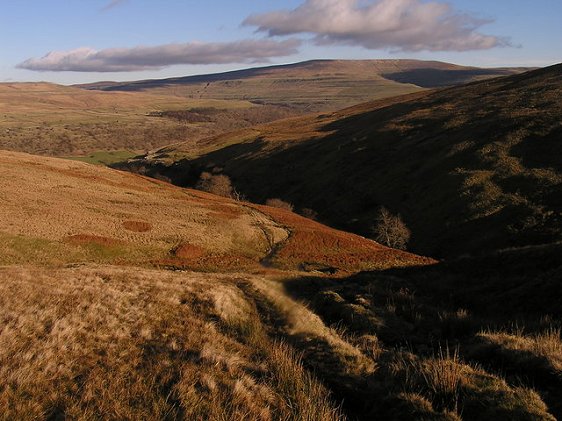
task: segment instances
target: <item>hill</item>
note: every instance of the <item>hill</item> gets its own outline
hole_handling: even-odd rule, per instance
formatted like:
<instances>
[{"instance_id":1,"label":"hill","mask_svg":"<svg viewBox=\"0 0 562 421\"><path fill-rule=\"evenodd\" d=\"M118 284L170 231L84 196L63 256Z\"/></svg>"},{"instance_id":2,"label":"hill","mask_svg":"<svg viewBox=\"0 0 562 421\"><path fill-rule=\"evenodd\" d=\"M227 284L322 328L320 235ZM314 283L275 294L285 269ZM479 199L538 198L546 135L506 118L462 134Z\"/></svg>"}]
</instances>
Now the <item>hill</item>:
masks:
<instances>
[{"instance_id":1,"label":"hill","mask_svg":"<svg viewBox=\"0 0 562 421\"><path fill-rule=\"evenodd\" d=\"M223 132L298 114L295 110L286 107L262 106L243 101L208 100L188 99L175 96L143 93L89 91L81 89L46 83L2 83L0 87L0 149L54 156L80 156L93 161L118 160L124 156L133 156L146 151L188 139L196 140ZM100 152L118 152L115 158L109 155L98 156Z\"/></svg>"},{"instance_id":2,"label":"hill","mask_svg":"<svg viewBox=\"0 0 562 421\"><path fill-rule=\"evenodd\" d=\"M238 189L254 201L259 202L271 197L279 197L294 204L298 208L310 208L318 212L322 220L340 228L368 234L378 208L384 206L401 215L413 233L411 249L425 255L449 257L466 253L479 253L497 249L558 241L562 238L562 160L560 142L562 111L562 64L524 74L472 83L433 92L424 92L367 103L332 113L325 113L277 122L204 140L196 145L180 144L165 148L126 165L130 169L148 174L165 176L182 186L194 183L201 172L214 168L231 177Z\"/></svg>"},{"instance_id":3,"label":"hill","mask_svg":"<svg viewBox=\"0 0 562 421\"><path fill-rule=\"evenodd\" d=\"M484 69L468 68L435 62L399 61L315 61L276 67L249 69L221 74L128 83L100 83L71 87L45 83L0 83L0 149L52 156L71 157L94 163L108 164L174 143L189 141L194 143L207 137L316 110L334 110L368 100L423 90L409 82L410 78L423 86L453 83L520 71L520 69Z\"/></svg>"},{"instance_id":4,"label":"hill","mask_svg":"<svg viewBox=\"0 0 562 421\"><path fill-rule=\"evenodd\" d=\"M345 271L351 271L397 264L416 264L426 262L423 258L390 249L360 237L331 229L320 224L279 209L239 202L196 191L179 189L165 183L118 171L66 160L51 159L0 151L2 200L0 207L3 216L0 226L1 243L0 264L40 263L45 264L63 264L71 262L89 262L219 270L241 269L254 270L264 269L263 259L267 258L267 266L298 270L303 262ZM319 244L307 245L305 241L313 242L319 238Z\"/></svg>"},{"instance_id":5,"label":"hill","mask_svg":"<svg viewBox=\"0 0 562 421\"><path fill-rule=\"evenodd\" d=\"M464 259L444 263L388 248L352 234L337 231L282 209L252 204L176 187L153 179L73 161L0 151L0 395L1 419L212 419L283 420L412 419L553 419L560 414L560 342L558 297L552 293L560 268L560 245L513 250L479 259ZM508 310L531 291L541 300L529 300L516 322L527 330L514 330L515 316ZM492 306L483 306L477 295L500 299Z\"/></svg>"},{"instance_id":6,"label":"hill","mask_svg":"<svg viewBox=\"0 0 562 421\"><path fill-rule=\"evenodd\" d=\"M475 80L521 72L524 69L488 69L460 66L442 62L410 60L313 60L300 63L247 69L223 73L153 80L116 83L110 81L80 86L84 88L112 91L139 91L161 93L169 93L195 99L224 99L245 100L265 104L281 104L311 111L331 111L366 101L419 91L420 87L429 88L464 83Z\"/></svg>"}]
</instances>

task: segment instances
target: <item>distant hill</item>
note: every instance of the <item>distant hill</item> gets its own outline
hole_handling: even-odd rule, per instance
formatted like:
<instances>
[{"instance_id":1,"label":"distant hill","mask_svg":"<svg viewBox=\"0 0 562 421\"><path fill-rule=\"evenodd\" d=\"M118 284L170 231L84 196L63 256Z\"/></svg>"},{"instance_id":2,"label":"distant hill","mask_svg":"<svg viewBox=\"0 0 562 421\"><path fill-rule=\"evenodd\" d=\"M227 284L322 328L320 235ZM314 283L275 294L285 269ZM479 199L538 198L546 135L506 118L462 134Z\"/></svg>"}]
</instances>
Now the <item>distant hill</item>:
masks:
<instances>
[{"instance_id":1,"label":"distant hill","mask_svg":"<svg viewBox=\"0 0 562 421\"><path fill-rule=\"evenodd\" d=\"M525 69L512 68L483 69L433 61L405 60L315 60L300 63L256 68L213 74L163 79L128 82L102 82L78 86L83 88L112 91L141 91L167 93L197 99L229 99L246 100L261 103L291 105L311 111L334 110L366 101L419 91L420 87L429 88L465 83L476 80L519 73Z\"/></svg>"},{"instance_id":2,"label":"distant hill","mask_svg":"<svg viewBox=\"0 0 562 421\"><path fill-rule=\"evenodd\" d=\"M128 165L129 169L167 176L177 183L187 185L194 182L202 170L218 168L231 177L239 190L256 202L277 196L291 202L298 208L313 208L327 223L368 235L379 205L401 215L413 232L411 247L418 253L434 256L452 256L467 253L478 253L509 247L546 243L562 239L562 101L562 64L522 74L472 83L435 92L424 92L372 102L340 111L287 120L224 135L193 144L180 144L166 148Z\"/></svg>"},{"instance_id":3,"label":"distant hill","mask_svg":"<svg viewBox=\"0 0 562 421\"><path fill-rule=\"evenodd\" d=\"M120 151L132 156L153 149L189 139L196 140L221 133L298 114L296 110L285 107L265 106L235 100L189 99L167 94L158 94L138 92L107 92L87 90L47 83L0 83L0 149L54 156L88 156L96 152Z\"/></svg>"}]
</instances>

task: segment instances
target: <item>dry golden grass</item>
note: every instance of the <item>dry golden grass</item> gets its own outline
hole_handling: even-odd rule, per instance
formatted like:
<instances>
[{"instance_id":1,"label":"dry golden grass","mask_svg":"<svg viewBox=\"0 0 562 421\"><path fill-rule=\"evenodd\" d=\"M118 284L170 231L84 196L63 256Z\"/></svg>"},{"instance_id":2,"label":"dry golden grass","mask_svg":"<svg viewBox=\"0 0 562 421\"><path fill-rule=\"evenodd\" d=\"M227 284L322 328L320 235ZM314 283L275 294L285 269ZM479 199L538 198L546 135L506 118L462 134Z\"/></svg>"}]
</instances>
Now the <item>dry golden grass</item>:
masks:
<instances>
[{"instance_id":1,"label":"dry golden grass","mask_svg":"<svg viewBox=\"0 0 562 421\"><path fill-rule=\"evenodd\" d=\"M40 157L10 152L0 152L0 211L3 216L0 220L0 264L31 263L54 265L79 262L89 262L188 267L209 270L263 270L261 261L266 258L276 266L288 269L299 269L303 262L322 262L328 258L343 270L355 270L377 264L388 266L413 263L431 263L414 255L401 254L350 234L342 233L290 213L266 207L259 207L197 191L183 189L158 181L123 172L72 161ZM308 236L324 246L319 250L313 250L308 242L300 244L288 239L290 232L297 239ZM339 253L343 256L352 255L354 259L335 262ZM331 243L340 240L337 250L330 251Z\"/></svg>"},{"instance_id":2,"label":"dry golden grass","mask_svg":"<svg viewBox=\"0 0 562 421\"><path fill-rule=\"evenodd\" d=\"M543 365L544 371L550 371L562 379L562 340L560 328L551 327L536 334L526 335L519 333L484 331L479 333L478 337L490 344L496 345L500 348L500 352L509 356L512 363L523 366L530 363L531 360L535 360L534 365Z\"/></svg>"},{"instance_id":3,"label":"dry golden grass","mask_svg":"<svg viewBox=\"0 0 562 421\"><path fill-rule=\"evenodd\" d=\"M1 263L33 262L38 258L39 250L45 248L45 259L40 259L44 263L55 263L60 260L88 259L90 249L109 249L107 257L111 262L113 253L116 260L143 264L168 256L178 244L189 243L215 254L235 254L251 259L258 259L267 252L268 243L259 227L275 224L267 218L258 219L254 210L249 211L233 202L180 189L155 181L112 170L99 168L71 161L46 159L14 153L2 152L0 158L2 165L0 171L0 189L3 199L0 206L3 217L0 221L0 234L3 238ZM20 252L15 251L18 242L35 241L35 245L25 256L25 243ZM236 214L236 218L223 218L217 211L230 208ZM68 254L69 247L74 249Z\"/></svg>"},{"instance_id":4,"label":"dry golden grass","mask_svg":"<svg viewBox=\"0 0 562 421\"><path fill-rule=\"evenodd\" d=\"M420 358L410 353L396 353L385 371L392 377L385 379L387 386L405 392L398 399L406 402L408 406L415 406L419 396L423 397L429 404L425 410L426 415L433 416L440 414L448 419L466 419L485 420L489 419L508 420L555 420L538 393L529 388L512 386L502 379L465 363L460 359L458 350L452 351L447 348L441 350L432 358Z\"/></svg>"},{"instance_id":5,"label":"dry golden grass","mask_svg":"<svg viewBox=\"0 0 562 421\"><path fill-rule=\"evenodd\" d=\"M259 317L234 284L232 276L187 273L175 274L157 271L97 266L47 272L36 268L13 267L0 269L0 395L1 419L88 419L285 420L336 420L342 417L331 401L325 388L303 369L298 357L288 346L271 341L262 333L252 342L238 335L232 328L233 320L261 327Z\"/></svg>"}]
</instances>

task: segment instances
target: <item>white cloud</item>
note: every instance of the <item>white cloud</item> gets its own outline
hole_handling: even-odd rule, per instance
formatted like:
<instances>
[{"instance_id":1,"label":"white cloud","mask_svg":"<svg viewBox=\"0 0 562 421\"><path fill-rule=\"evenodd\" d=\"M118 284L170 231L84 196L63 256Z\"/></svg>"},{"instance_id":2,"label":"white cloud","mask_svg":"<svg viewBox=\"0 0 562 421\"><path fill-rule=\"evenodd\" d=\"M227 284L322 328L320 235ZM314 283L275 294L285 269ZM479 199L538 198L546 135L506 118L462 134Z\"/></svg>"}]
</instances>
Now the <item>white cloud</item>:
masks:
<instances>
[{"instance_id":1,"label":"white cloud","mask_svg":"<svg viewBox=\"0 0 562 421\"><path fill-rule=\"evenodd\" d=\"M283 10L249 16L242 25L258 27L257 31L266 32L271 36L280 36L292 34L310 33L315 35L314 42L320 45L336 44L361 46L368 49L390 49L400 51L464 51L490 48L509 45L507 40L478 32L479 27L491 21L478 18L468 14L456 12L449 4L442 1L400 0L306 0L302 5L292 10Z\"/></svg>"},{"instance_id":2,"label":"white cloud","mask_svg":"<svg viewBox=\"0 0 562 421\"><path fill-rule=\"evenodd\" d=\"M145 70L155 70L172 65L185 64L216 64L239 63L267 63L271 57L289 56L297 53L301 41L294 39L280 41L266 40L245 40L233 42L217 43L196 42L146 47L142 46L131 48L115 48L99 50L88 48L80 48L69 51L57 51L51 52L40 58L31 58L17 65L18 68L39 71L109 72L121 72Z\"/></svg>"}]
</instances>

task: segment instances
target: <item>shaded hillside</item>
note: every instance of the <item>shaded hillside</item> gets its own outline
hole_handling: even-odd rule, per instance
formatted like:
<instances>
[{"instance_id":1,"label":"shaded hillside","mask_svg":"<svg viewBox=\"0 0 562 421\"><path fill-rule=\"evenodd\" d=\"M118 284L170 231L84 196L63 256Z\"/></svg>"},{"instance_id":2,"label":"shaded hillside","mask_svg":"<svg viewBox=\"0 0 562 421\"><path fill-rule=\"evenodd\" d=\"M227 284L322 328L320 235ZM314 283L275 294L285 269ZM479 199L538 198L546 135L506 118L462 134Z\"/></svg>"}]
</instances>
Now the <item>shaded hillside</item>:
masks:
<instances>
[{"instance_id":1,"label":"shaded hillside","mask_svg":"<svg viewBox=\"0 0 562 421\"><path fill-rule=\"evenodd\" d=\"M545 243L562 239L562 150L560 140L562 133L562 64L519 75L485 81L428 93L421 93L368 103L333 113L287 120L204 140L195 148L190 144L175 145L128 164L129 170L165 175L177 183L187 185L195 182L201 171L216 168L230 176L239 190L256 202L277 196L292 203L298 208L312 208L320 214L321 219L339 227L368 235L379 205L401 214L413 233L411 249L419 253L434 256L451 256L467 253L478 253L506 247Z\"/></svg>"},{"instance_id":2,"label":"shaded hillside","mask_svg":"<svg viewBox=\"0 0 562 421\"><path fill-rule=\"evenodd\" d=\"M80 86L89 89L98 89L112 91L140 91L165 93L198 99L227 99L248 100L260 103L291 105L311 111L334 110L369 100L393 96L418 91L420 87L433 87L464 83L479 79L511 74L519 72L523 69L487 69L459 66L443 62L410 60L314 60L300 63L239 70L223 73L154 80L115 83L103 82Z\"/></svg>"},{"instance_id":3,"label":"shaded hillside","mask_svg":"<svg viewBox=\"0 0 562 421\"><path fill-rule=\"evenodd\" d=\"M465 258L431 266L359 274L337 281L311 278L290 280L284 285L290 295L304 302L320 316L326 324L336 326L357 342L367 344L377 356L378 370L366 379L360 394L367 413L382 419L463 419L467 420L490 419L548 419L547 414L541 414L536 396L519 388L531 388L547 403L549 412L559 419L562 415L562 406L559 398L562 385L561 297L559 293L562 270L562 243L508 250L477 258ZM489 405L484 402L497 402L500 395L504 405ZM505 384L515 387L515 391L506 391ZM485 372L498 374L501 381Z\"/></svg>"}]
</instances>

